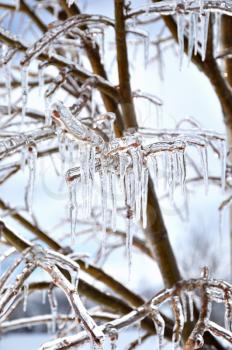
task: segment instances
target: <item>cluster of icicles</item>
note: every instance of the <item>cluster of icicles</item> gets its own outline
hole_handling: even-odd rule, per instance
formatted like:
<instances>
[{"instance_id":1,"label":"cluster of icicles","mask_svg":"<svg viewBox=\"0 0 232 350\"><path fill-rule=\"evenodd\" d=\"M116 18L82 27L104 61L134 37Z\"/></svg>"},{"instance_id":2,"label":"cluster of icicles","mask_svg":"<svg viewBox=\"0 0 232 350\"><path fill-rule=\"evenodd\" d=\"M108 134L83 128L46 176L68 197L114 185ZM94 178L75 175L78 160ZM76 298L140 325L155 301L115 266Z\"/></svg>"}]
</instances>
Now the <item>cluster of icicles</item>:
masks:
<instances>
[{"instance_id":1,"label":"cluster of icicles","mask_svg":"<svg viewBox=\"0 0 232 350\"><path fill-rule=\"evenodd\" d=\"M75 237L77 218L85 219L90 218L94 207L94 198L96 198L96 183L100 182L102 219L103 245L106 229L110 227L114 232L116 228L117 208L121 205L125 206L127 225L127 250L130 264L131 260L131 246L138 223L142 220L143 229L147 227L147 211L149 176L149 172L156 184L160 171L160 161L164 165L166 181L170 199L173 200L175 187L180 186L184 196L186 184L186 165L185 156L187 147L195 148L201 157L202 172L206 193L208 188L208 171L207 148L210 143L214 143L221 162L221 182L223 189L225 185L226 161L226 147L224 135L195 128L190 129L156 130L140 128L127 130L124 137L118 138L114 137L113 128L114 115L110 113L97 116L95 120L96 128L92 130L71 113L70 109L61 102L55 102L50 107L52 118L58 127L58 135L62 134L66 137L76 141L79 153L79 166L69 169L65 175L69 190L69 207L72 237ZM107 130L108 142L103 136ZM71 152L77 152L74 146Z\"/></svg>"}]
</instances>

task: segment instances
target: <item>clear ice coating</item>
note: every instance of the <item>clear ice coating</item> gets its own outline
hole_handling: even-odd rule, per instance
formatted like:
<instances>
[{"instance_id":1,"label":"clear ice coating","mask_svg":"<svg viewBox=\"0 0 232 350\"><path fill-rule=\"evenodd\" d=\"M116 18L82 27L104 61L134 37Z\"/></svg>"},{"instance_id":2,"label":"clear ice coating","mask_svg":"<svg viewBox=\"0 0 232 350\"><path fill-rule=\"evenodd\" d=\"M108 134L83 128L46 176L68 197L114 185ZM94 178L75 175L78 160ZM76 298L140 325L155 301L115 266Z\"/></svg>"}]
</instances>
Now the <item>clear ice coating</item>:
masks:
<instances>
[{"instance_id":1,"label":"clear ice coating","mask_svg":"<svg viewBox=\"0 0 232 350\"><path fill-rule=\"evenodd\" d=\"M107 122L115 118L109 118L103 115L96 116L95 127L91 129L85 126L83 122L72 115L71 111L61 103L55 103L51 108L53 116L61 131L65 130L67 136L71 135L73 141L77 143L79 148L79 167L68 170L66 178L70 180L76 179L81 192L81 203L73 205L74 192L69 190L71 200L69 205L71 209L70 213L71 223L75 222L78 214L75 208L80 206L82 215L86 219L91 216L93 201L93 189L95 181L94 177L97 172L96 178L100 180L101 196L101 221L104 247L104 239L107 228L111 227L114 232L117 228L117 206L116 199L118 195L118 187L120 183L121 194L124 199L127 227L126 246L129 265L129 270L131 265L131 249L133 241L133 235L140 220L144 229L147 223L148 180L150 171L156 183L160 172L158 159L161 155L165 160L166 178L170 199L172 200L175 194L176 187L179 186L184 196L186 191L186 152L189 147L196 149L199 153L202 166L202 174L206 193L208 188L208 171L207 148L210 140L216 143L221 163L221 180L223 188L225 181L226 159L225 139L221 134L203 130L194 125L194 129L178 129L170 130L137 128L139 129L128 129L122 138L109 137L107 141L99 135L112 125ZM146 139L154 143L147 143L143 144ZM96 126L98 133L94 130ZM165 134L168 138L164 139Z\"/></svg>"}]
</instances>

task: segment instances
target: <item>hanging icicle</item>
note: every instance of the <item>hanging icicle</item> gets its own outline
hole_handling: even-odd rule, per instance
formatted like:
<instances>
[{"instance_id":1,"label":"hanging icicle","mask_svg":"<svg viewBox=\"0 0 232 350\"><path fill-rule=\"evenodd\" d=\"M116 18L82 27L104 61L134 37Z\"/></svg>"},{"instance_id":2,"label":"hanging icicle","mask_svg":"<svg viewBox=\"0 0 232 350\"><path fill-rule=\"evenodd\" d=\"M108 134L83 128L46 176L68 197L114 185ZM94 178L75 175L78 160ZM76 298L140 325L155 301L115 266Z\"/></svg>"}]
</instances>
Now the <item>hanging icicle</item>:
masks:
<instances>
[{"instance_id":1,"label":"hanging icicle","mask_svg":"<svg viewBox=\"0 0 232 350\"><path fill-rule=\"evenodd\" d=\"M181 3L177 5L179 10L177 14L177 32L178 36L179 52L179 64L180 70L182 67L183 60L184 54L184 39L185 23L184 4Z\"/></svg>"},{"instance_id":2,"label":"hanging icicle","mask_svg":"<svg viewBox=\"0 0 232 350\"><path fill-rule=\"evenodd\" d=\"M66 176L66 181L68 186L69 196L69 214L71 229L71 234L72 244L76 243L75 242L76 228L77 212L77 208L76 191L77 181L76 179L68 178Z\"/></svg>"},{"instance_id":3,"label":"hanging icicle","mask_svg":"<svg viewBox=\"0 0 232 350\"><path fill-rule=\"evenodd\" d=\"M195 37L194 42L194 55L197 55L198 51L199 41L199 24L198 26L199 18L199 14L197 13L195 13L193 14L194 18L193 16L194 24L194 39Z\"/></svg>"},{"instance_id":4,"label":"hanging icicle","mask_svg":"<svg viewBox=\"0 0 232 350\"><path fill-rule=\"evenodd\" d=\"M105 330L108 335L110 342L110 349L113 350L117 350L118 334L118 330L115 328L114 328L110 323L106 325Z\"/></svg>"},{"instance_id":5,"label":"hanging icicle","mask_svg":"<svg viewBox=\"0 0 232 350\"><path fill-rule=\"evenodd\" d=\"M29 142L27 146L27 152L26 159L29 171L29 178L26 191L25 198L26 207L30 214L32 215L33 198L34 194L34 188L36 173L37 153L37 148L35 143L31 142Z\"/></svg>"},{"instance_id":6,"label":"hanging icicle","mask_svg":"<svg viewBox=\"0 0 232 350\"><path fill-rule=\"evenodd\" d=\"M200 155L201 159L201 163L202 167L203 177L205 189L205 192L207 195L208 191L208 162L207 149L206 147L198 146L196 147L198 148Z\"/></svg>"},{"instance_id":7,"label":"hanging icicle","mask_svg":"<svg viewBox=\"0 0 232 350\"><path fill-rule=\"evenodd\" d=\"M147 225L147 206L148 188L148 179L149 175L148 170L145 166L143 166L142 171L142 176L141 174L142 180L142 185L141 183L142 189L141 188L142 198L142 212L143 228L146 229Z\"/></svg>"},{"instance_id":8,"label":"hanging icicle","mask_svg":"<svg viewBox=\"0 0 232 350\"><path fill-rule=\"evenodd\" d=\"M208 33L209 23L210 13L208 12L204 13L203 13L201 17L201 53L202 61L204 61L206 56L207 41L208 37Z\"/></svg>"},{"instance_id":9,"label":"hanging icicle","mask_svg":"<svg viewBox=\"0 0 232 350\"><path fill-rule=\"evenodd\" d=\"M55 295L55 291L51 289L49 289L48 292L48 298L51 310L52 318L52 333L55 333L56 331L57 315L58 307L57 300Z\"/></svg>"},{"instance_id":10,"label":"hanging icicle","mask_svg":"<svg viewBox=\"0 0 232 350\"><path fill-rule=\"evenodd\" d=\"M192 57L194 45L195 31L196 31L195 24L194 20L195 14L191 13L189 13L189 20L188 37L188 63L190 63Z\"/></svg>"},{"instance_id":11,"label":"hanging icicle","mask_svg":"<svg viewBox=\"0 0 232 350\"><path fill-rule=\"evenodd\" d=\"M24 314L27 310L28 296L29 292L29 288L28 284L25 284L24 287L24 293L23 308L23 309Z\"/></svg>"},{"instance_id":12,"label":"hanging icicle","mask_svg":"<svg viewBox=\"0 0 232 350\"><path fill-rule=\"evenodd\" d=\"M185 195L186 177L186 168L185 161L184 150L185 149L181 150L177 153L178 166L179 170L179 175L181 190L184 195Z\"/></svg>"},{"instance_id":13,"label":"hanging icicle","mask_svg":"<svg viewBox=\"0 0 232 350\"><path fill-rule=\"evenodd\" d=\"M116 175L113 173L111 173L110 176L110 184L111 200L112 204L111 217L111 227L113 232L117 231L116 230L116 222L117 206L117 202L116 198L117 194L116 181Z\"/></svg>"},{"instance_id":14,"label":"hanging icicle","mask_svg":"<svg viewBox=\"0 0 232 350\"><path fill-rule=\"evenodd\" d=\"M147 37L144 38L144 67L146 70L149 60L149 53L150 39L148 34Z\"/></svg>"},{"instance_id":15,"label":"hanging icicle","mask_svg":"<svg viewBox=\"0 0 232 350\"><path fill-rule=\"evenodd\" d=\"M107 166L105 162L104 156L102 156L100 160L101 162L100 178L101 192L101 198L102 218L102 244L101 255L104 256L105 252L106 242L106 238L107 218L107 207L108 187L108 171Z\"/></svg>"},{"instance_id":16,"label":"hanging icicle","mask_svg":"<svg viewBox=\"0 0 232 350\"><path fill-rule=\"evenodd\" d=\"M12 105L11 96L11 62L9 62L3 66L4 71L5 75L5 83L7 95L7 103L8 115L10 118L11 114L11 103Z\"/></svg>"},{"instance_id":17,"label":"hanging icicle","mask_svg":"<svg viewBox=\"0 0 232 350\"><path fill-rule=\"evenodd\" d=\"M220 140L219 143L220 160L221 162L221 186L223 191L225 190L226 184L226 162L227 154L226 145L226 141L224 140Z\"/></svg>"},{"instance_id":18,"label":"hanging icicle","mask_svg":"<svg viewBox=\"0 0 232 350\"><path fill-rule=\"evenodd\" d=\"M43 95L44 85L44 71L43 66L40 66L39 64L38 71L38 80L39 92L39 96L42 96Z\"/></svg>"},{"instance_id":19,"label":"hanging icicle","mask_svg":"<svg viewBox=\"0 0 232 350\"><path fill-rule=\"evenodd\" d=\"M134 214L135 210L135 197L134 176L133 172L129 171L125 176L125 191L126 215L127 221L126 242L126 247L128 262L129 280L131 275L132 259L132 254L133 236L135 232Z\"/></svg>"},{"instance_id":20,"label":"hanging icicle","mask_svg":"<svg viewBox=\"0 0 232 350\"><path fill-rule=\"evenodd\" d=\"M23 66L21 72L21 76L22 94L22 111L21 124L21 128L23 128L26 114L27 103L28 101L28 66Z\"/></svg>"}]
</instances>

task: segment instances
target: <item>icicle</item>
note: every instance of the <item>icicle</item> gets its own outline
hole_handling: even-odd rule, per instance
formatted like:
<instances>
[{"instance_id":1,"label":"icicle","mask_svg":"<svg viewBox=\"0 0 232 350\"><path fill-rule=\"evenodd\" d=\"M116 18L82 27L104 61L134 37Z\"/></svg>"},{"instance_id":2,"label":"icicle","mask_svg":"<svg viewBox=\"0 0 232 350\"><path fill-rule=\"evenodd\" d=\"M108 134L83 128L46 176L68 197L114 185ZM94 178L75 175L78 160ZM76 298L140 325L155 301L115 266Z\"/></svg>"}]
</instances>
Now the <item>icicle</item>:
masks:
<instances>
[{"instance_id":1,"label":"icicle","mask_svg":"<svg viewBox=\"0 0 232 350\"><path fill-rule=\"evenodd\" d=\"M207 146L205 145L204 147L200 146L199 148L198 146L200 153L201 157L202 169L203 171L203 175L205 190L206 195L208 192L208 163L207 150Z\"/></svg>"},{"instance_id":2,"label":"icicle","mask_svg":"<svg viewBox=\"0 0 232 350\"><path fill-rule=\"evenodd\" d=\"M42 304L45 305L46 304L47 290L43 290L42 293Z\"/></svg>"},{"instance_id":3,"label":"icicle","mask_svg":"<svg viewBox=\"0 0 232 350\"><path fill-rule=\"evenodd\" d=\"M203 62L205 60L207 44L208 35L209 19L210 13L208 12L203 14L202 14L201 18L202 22L201 27L201 44L202 48L201 52L202 60Z\"/></svg>"},{"instance_id":4,"label":"icicle","mask_svg":"<svg viewBox=\"0 0 232 350\"><path fill-rule=\"evenodd\" d=\"M194 39L195 37L194 44L194 55L197 55L198 51L198 21L199 17L198 13L195 13L193 14L194 18Z\"/></svg>"},{"instance_id":5,"label":"icicle","mask_svg":"<svg viewBox=\"0 0 232 350\"><path fill-rule=\"evenodd\" d=\"M224 319L225 324L225 328L230 331L232 331L232 303L231 296L230 292L225 292L225 321Z\"/></svg>"},{"instance_id":6,"label":"icicle","mask_svg":"<svg viewBox=\"0 0 232 350\"><path fill-rule=\"evenodd\" d=\"M153 168L154 180L156 187L158 183L159 170L158 167L158 161L156 156L153 156L151 157L152 161Z\"/></svg>"},{"instance_id":7,"label":"icicle","mask_svg":"<svg viewBox=\"0 0 232 350\"><path fill-rule=\"evenodd\" d=\"M119 154L119 164L120 180L120 184L122 193L125 195L124 184L124 179L128 165L129 165L130 161L128 158L128 155L127 155L123 153Z\"/></svg>"},{"instance_id":8,"label":"icicle","mask_svg":"<svg viewBox=\"0 0 232 350\"><path fill-rule=\"evenodd\" d=\"M218 226L219 232L219 237L220 243L221 243L223 236L223 209L220 210L219 208L219 215L218 222L219 228Z\"/></svg>"},{"instance_id":9,"label":"icicle","mask_svg":"<svg viewBox=\"0 0 232 350\"><path fill-rule=\"evenodd\" d=\"M39 96L42 96L43 91L44 87L44 71L43 67L39 67L38 70L38 78L39 92Z\"/></svg>"},{"instance_id":10,"label":"icicle","mask_svg":"<svg viewBox=\"0 0 232 350\"><path fill-rule=\"evenodd\" d=\"M221 140L219 141L220 151L221 169L221 186L223 191L225 190L226 184L226 159L227 155L226 144L225 140Z\"/></svg>"},{"instance_id":11,"label":"icicle","mask_svg":"<svg viewBox=\"0 0 232 350\"><path fill-rule=\"evenodd\" d=\"M106 324L106 328L105 330L107 333L109 337L110 341L110 348L111 350L115 350L117 349L118 335L118 330L115 328L110 324L108 324L107 326Z\"/></svg>"},{"instance_id":12,"label":"icicle","mask_svg":"<svg viewBox=\"0 0 232 350\"><path fill-rule=\"evenodd\" d=\"M61 161L60 176L61 174L62 178L63 180L63 175L65 171L65 154L66 156L65 147L65 133L61 128L57 128L56 132L57 136L57 140L58 144L59 153Z\"/></svg>"},{"instance_id":13,"label":"icicle","mask_svg":"<svg viewBox=\"0 0 232 350\"><path fill-rule=\"evenodd\" d=\"M107 217L107 198L108 192L107 185L108 179L107 168L105 164L105 160L103 156L101 159L100 182L101 182L101 196L102 216L102 252L102 256L104 256L105 251L105 247L106 241L105 243L106 237Z\"/></svg>"},{"instance_id":14,"label":"icicle","mask_svg":"<svg viewBox=\"0 0 232 350\"><path fill-rule=\"evenodd\" d=\"M116 328L112 328L109 336L110 340L111 348L111 350L116 350L117 348L118 336L118 332Z\"/></svg>"},{"instance_id":15,"label":"icicle","mask_svg":"<svg viewBox=\"0 0 232 350\"><path fill-rule=\"evenodd\" d=\"M127 224L126 243L126 247L128 262L128 272L129 280L131 275L132 259L132 252L133 236L135 228L133 224L134 224L134 214L135 200L134 177L133 172L130 172L125 175L125 190L126 200L127 220Z\"/></svg>"},{"instance_id":16,"label":"icicle","mask_svg":"<svg viewBox=\"0 0 232 350\"><path fill-rule=\"evenodd\" d=\"M184 52L184 38L185 20L185 16L183 13L179 12L177 14L177 23L178 35L179 53L179 64L180 70L182 67Z\"/></svg>"},{"instance_id":17,"label":"icicle","mask_svg":"<svg viewBox=\"0 0 232 350\"><path fill-rule=\"evenodd\" d=\"M186 323L188 319L187 304L188 297L187 294L184 292L182 292L180 296L181 298L182 309L183 309L184 320Z\"/></svg>"},{"instance_id":18,"label":"icicle","mask_svg":"<svg viewBox=\"0 0 232 350\"><path fill-rule=\"evenodd\" d=\"M26 110L28 98L28 68L27 66L23 66L21 71L21 75L22 93L22 110L21 127L25 126L24 125L24 122L26 114Z\"/></svg>"},{"instance_id":19,"label":"icicle","mask_svg":"<svg viewBox=\"0 0 232 350\"><path fill-rule=\"evenodd\" d=\"M173 198L175 186L175 179L176 181L174 174L174 154L172 152L168 152L168 158L167 156L168 165L167 172L168 172L167 176L167 180L169 195L170 200L173 201Z\"/></svg>"},{"instance_id":20,"label":"icicle","mask_svg":"<svg viewBox=\"0 0 232 350\"><path fill-rule=\"evenodd\" d=\"M136 221L139 221L141 217L141 183L142 167L141 156L139 152L140 151L134 150L131 151L132 160L132 164L134 175L135 185L134 183L135 189L135 213Z\"/></svg>"},{"instance_id":21,"label":"icicle","mask_svg":"<svg viewBox=\"0 0 232 350\"><path fill-rule=\"evenodd\" d=\"M25 198L27 210L28 210L31 215L32 213L33 198L34 192L34 187L36 172L37 153L37 149L35 144L33 143L29 143L29 144L27 147L27 162L29 170L29 178L26 193Z\"/></svg>"},{"instance_id":22,"label":"icicle","mask_svg":"<svg viewBox=\"0 0 232 350\"><path fill-rule=\"evenodd\" d=\"M110 176L110 187L111 195L112 205L111 222L112 231L115 232L116 230L116 219L117 207L116 198L117 194L116 183L116 177L114 173L111 173Z\"/></svg>"},{"instance_id":23,"label":"icicle","mask_svg":"<svg viewBox=\"0 0 232 350\"><path fill-rule=\"evenodd\" d=\"M24 294L23 309L24 314L27 310L27 302L28 300L29 288L28 284L25 284L24 287Z\"/></svg>"},{"instance_id":24,"label":"icicle","mask_svg":"<svg viewBox=\"0 0 232 350\"><path fill-rule=\"evenodd\" d=\"M194 306L193 293L192 291L188 291L187 294L188 298L189 312L190 322L193 322L194 320Z\"/></svg>"},{"instance_id":25,"label":"icicle","mask_svg":"<svg viewBox=\"0 0 232 350\"><path fill-rule=\"evenodd\" d=\"M26 163L27 153L27 152L24 148L21 150L20 161L20 168L23 172L24 171Z\"/></svg>"},{"instance_id":26,"label":"icicle","mask_svg":"<svg viewBox=\"0 0 232 350\"><path fill-rule=\"evenodd\" d=\"M48 292L48 298L50 305L52 317L52 333L55 333L56 329L57 310L57 302L54 291L50 290Z\"/></svg>"},{"instance_id":27,"label":"icicle","mask_svg":"<svg viewBox=\"0 0 232 350\"><path fill-rule=\"evenodd\" d=\"M79 271L70 271L71 279L71 283L75 288L76 290L78 287L79 275Z\"/></svg>"},{"instance_id":28,"label":"icicle","mask_svg":"<svg viewBox=\"0 0 232 350\"><path fill-rule=\"evenodd\" d=\"M185 163L184 150L180 150L182 151L178 151L177 156L179 168L180 182L181 189L183 194L185 194L186 176L186 167Z\"/></svg>"},{"instance_id":29,"label":"icicle","mask_svg":"<svg viewBox=\"0 0 232 350\"><path fill-rule=\"evenodd\" d=\"M221 19L221 14L216 12L214 13L214 17L213 38L213 49L214 55L216 58L220 43L220 37Z\"/></svg>"},{"instance_id":30,"label":"icicle","mask_svg":"<svg viewBox=\"0 0 232 350\"><path fill-rule=\"evenodd\" d=\"M150 40L149 36L148 36L144 38L144 67L146 70L149 60L149 50Z\"/></svg>"},{"instance_id":31,"label":"icicle","mask_svg":"<svg viewBox=\"0 0 232 350\"><path fill-rule=\"evenodd\" d=\"M165 322L158 309L154 306L152 306L152 312L151 316L155 326L156 332L158 336L158 343L159 345L158 350L161 350L163 345L164 336L165 326Z\"/></svg>"},{"instance_id":32,"label":"icicle","mask_svg":"<svg viewBox=\"0 0 232 350\"><path fill-rule=\"evenodd\" d=\"M7 98L8 114L9 118L11 115L11 64L9 61L8 63L4 65L5 77L5 82L7 93Z\"/></svg>"},{"instance_id":33,"label":"icicle","mask_svg":"<svg viewBox=\"0 0 232 350\"><path fill-rule=\"evenodd\" d=\"M83 201L82 210L82 217L85 219L89 217L90 216L91 202L90 193L91 195L91 188L92 181L90 171L90 167L93 174L95 169L95 164L93 164L93 163L95 159L95 151L93 155L92 153L92 159L91 156L91 145L86 143L82 144L81 144L79 149L80 153L80 164L81 184L81 188Z\"/></svg>"},{"instance_id":34,"label":"icicle","mask_svg":"<svg viewBox=\"0 0 232 350\"><path fill-rule=\"evenodd\" d=\"M72 244L76 243L75 242L76 229L77 211L76 189L77 181L76 179L75 179L69 179L69 178L66 180L67 182L69 194L69 214L71 229L71 236Z\"/></svg>"},{"instance_id":35,"label":"icicle","mask_svg":"<svg viewBox=\"0 0 232 350\"><path fill-rule=\"evenodd\" d=\"M195 33L194 18L195 14L191 13L189 13L189 27L188 44L188 62L190 63L192 56L194 45L194 37Z\"/></svg>"},{"instance_id":36,"label":"icicle","mask_svg":"<svg viewBox=\"0 0 232 350\"><path fill-rule=\"evenodd\" d=\"M89 188L88 192L89 194L87 210L88 216L90 216L92 207L93 189L95 174L95 170L96 154L96 150L95 146L91 146L90 148L90 152L89 169L89 180L88 184Z\"/></svg>"},{"instance_id":37,"label":"icicle","mask_svg":"<svg viewBox=\"0 0 232 350\"><path fill-rule=\"evenodd\" d=\"M142 197L142 212L143 226L144 230L147 226L147 203L148 185L148 169L144 166L143 165L142 172L142 189L141 193Z\"/></svg>"},{"instance_id":38,"label":"icicle","mask_svg":"<svg viewBox=\"0 0 232 350\"><path fill-rule=\"evenodd\" d=\"M52 116L50 110L51 100L51 96L46 96L46 91L44 96L45 110L45 126L51 126L52 122Z\"/></svg>"}]
</instances>

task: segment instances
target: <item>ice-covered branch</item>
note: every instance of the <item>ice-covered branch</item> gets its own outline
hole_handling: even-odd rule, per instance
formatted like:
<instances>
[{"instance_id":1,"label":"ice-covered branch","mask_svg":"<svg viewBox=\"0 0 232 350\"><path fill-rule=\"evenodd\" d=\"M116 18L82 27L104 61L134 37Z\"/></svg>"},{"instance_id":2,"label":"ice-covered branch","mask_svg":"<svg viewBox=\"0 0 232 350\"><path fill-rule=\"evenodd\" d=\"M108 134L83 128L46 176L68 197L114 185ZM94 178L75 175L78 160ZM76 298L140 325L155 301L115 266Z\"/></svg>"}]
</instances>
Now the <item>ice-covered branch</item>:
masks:
<instances>
[{"instance_id":1,"label":"ice-covered branch","mask_svg":"<svg viewBox=\"0 0 232 350\"><path fill-rule=\"evenodd\" d=\"M210 12L216 12L227 15L232 16L232 1L230 0L223 1L213 0L207 1L209 0L204 0L199 2L198 0L194 1L190 0L184 1L184 3L180 1L165 0L157 3L153 3L152 5L147 5L150 7L142 7L138 9L132 11L127 14L126 18L136 17L148 13L156 13L162 15L174 15L178 13L184 13L182 14L193 13L199 14L203 11Z\"/></svg>"},{"instance_id":2,"label":"ice-covered branch","mask_svg":"<svg viewBox=\"0 0 232 350\"><path fill-rule=\"evenodd\" d=\"M13 153L18 151L20 148L25 146L31 142L29 141L38 142L43 141L48 139L54 137L55 133L53 129L51 128L40 128L36 129L36 130L28 132L24 134L20 133L17 135L7 138L2 141L0 141L0 158L3 158Z\"/></svg>"},{"instance_id":3,"label":"ice-covered branch","mask_svg":"<svg viewBox=\"0 0 232 350\"><path fill-rule=\"evenodd\" d=\"M156 296L142 306L121 317L106 324L100 327L105 334L110 334L111 330L115 329L119 331L121 329L132 325L138 322L151 313L156 325L156 329L162 343L164 328L160 326L161 324L160 317L158 317L158 308L163 304L171 301L173 306L173 313L176 321L173 331L173 340L175 344L181 340L183 326L186 321L183 316L182 305L180 301L180 296L190 297L188 307L191 308L192 296L192 292L196 293L200 292L201 296L201 301L200 316L190 336L185 345L185 349L195 349L203 347L204 341L203 336L205 331L209 331L216 336L220 336L231 343L232 341L232 332L210 321L210 307L212 302L221 303L227 303L227 299L228 291L232 292L232 286L224 281L211 279L203 277L199 279L184 280L179 282L171 288L157 293ZM56 349L62 349L65 343L66 347L76 346L88 340L86 333L82 332L77 335L69 336L46 343L41 348L41 350Z\"/></svg>"}]
</instances>

